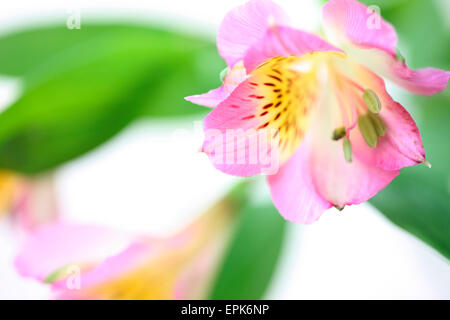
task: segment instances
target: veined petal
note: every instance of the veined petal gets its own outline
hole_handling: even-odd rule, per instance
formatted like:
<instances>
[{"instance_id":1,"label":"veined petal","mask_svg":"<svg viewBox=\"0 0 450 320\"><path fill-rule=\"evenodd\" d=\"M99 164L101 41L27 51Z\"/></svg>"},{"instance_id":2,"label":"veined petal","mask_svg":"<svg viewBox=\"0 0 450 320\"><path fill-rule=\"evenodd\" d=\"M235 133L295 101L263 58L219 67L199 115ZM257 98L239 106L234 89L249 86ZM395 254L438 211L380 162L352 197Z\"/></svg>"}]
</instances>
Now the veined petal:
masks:
<instances>
[{"instance_id":1,"label":"veined petal","mask_svg":"<svg viewBox=\"0 0 450 320\"><path fill-rule=\"evenodd\" d=\"M351 162L347 161L344 153L343 138L335 142L331 137L331 131L342 123L341 115L337 104L339 103L332 94L324 94L317 108L317 116L312 120L311 130L307 133L311 135L311 146L309 163L310 163L309 171L312 176L312 180L319 195L337 207L342 208L346 205L358 204L368 200L372 197L380 190L387 186L399 173L399 171L390 171L365 163L355 156Z\"/></svg>"},{"instance_id":2,"label":"veined petal","mask_svg":"<svg viewBox=\"0 0 450 320\"><path fill-rule=\"evenodd\" d=\"M246 4L237 7L230 11L225 17L219 29L217 40L218 49L220 54L226 61L229 67L242 60L246 52L250 46L259 40L264 37L266 31L272 24L281 25L287 25L289 21L288 17L281 8L270 0L249 0Z\"/></svg>"},{"instance_id":3,"label":"veined petal","mask_svg":"<svg viewBox=\"0 0 450 320\"><path fill-rule=\"evenodd\" d=\"M306 54L316 52L322 52L331 51L331 52L344 54L344 52L313 34L299 30L284 26L273 26L268 29L262 38L253 44L245 55L244 60L244 65L249 73L257 66L271 58L280 56L283 57L296 56L300 57Z\"/></svg>"},{"instance_id":4,"label":"veined petal","mask_svg":"<svg viewBox=\"0 0 450 320\"><path fill-rule=\"evenodd\" d=\"M397 49L397 36L394 28L380 17L378 13L372 11L362 4L354 0L332 0L323 6L323 16L325 32L332 43L343 47L347 53L359 62L365 65L378 74L385 77L413 93L421 95L432 95L446 89L450 76L450 72L432 68L413 70L408 67L403 59L398 59L396 55Z\"/></svg>"},{"instance_id":5,"label":"veined petal","mask_svg":"<svg viewBox=\"0 0 450 320\"><path fill-rule=\"evenodd\" d=\"M229 93L226 92L224 88L224 84L220 87L209 91L207 93L185 97L185 100L189 101L196 104L212 108L216 107L219 104L229 96Z\"/></svg>"},{"instance_id":6,"label":"veined petal","mask_svg":"<svg viewBox=\"0 0 450 320\"><path fill-rule=\"evenodd\" d=\"M214 89L204 94L185 97L186 100L197 104L205 106L214 108L227 98L236 87L245 80L247 76L246 71L244 67L242 62L235 65L228 73L225 77L222 86L216 89Z\"/></svg>"},{"instance_id":7,"label":"veined petal","mask_svg":"<svg viewBox=\"0 0 450 320\"><path fill-rule=\"evenodd\" d=\"M405 62L397 59L384 51L376 49L366 50L358 48L350 48L348 53L359 62L365 65L378 74L390 80L415 94L429 96L440 92L446 88L450 77L450 72L434 68L426 68L415 70L410 69Z\"/></svg>"},{"instance_id":8,"label":"veined petal","mask_svg":"<svg viewBox=\"0 0 450 320\"><path fill-rule=\"evenodd\" d=\"M312 147L311 172L313 177L313 181L320 195L325 199L337 207L342 208L346 205L359 204L366 201L375 195L382 189L386 187L400 172L386 170L367 164L355 157L351 163L345 160L342 141L332 141L329 136L318 138Z\"/></svg>"},{"instance_id":9,"label":"veined petal","mask_svg":"<svg viewBox=\"0 0 450 320\"><path fill-rule=\"evenodd\" d=\"M248 176L262 173L273 174L278 170L279 164L285 162L298 146L304 134L307 125L309 112L314 106L318 83L314 63L318 53L299 57L279 57L270 59L260 66L223 102L205 118L205 141L202 149L211 159L215 167L226 173L239 176ZM308 70L299 71L294 68L306 66Z\"/></svg>"},{"instance_id":10,"label":"veined petal","mask_svg":"<svg viewBox=\"0 0 450 320\"><path fill-rule=\"evenodd\" d=\"M292 157L282 166L277 174L268 176L268 180L274 204L282 216L286 219L294 223L309 224L315 221L321 216L324 211L332 206L330 202L326 200L319 194L310 171L311 164L310 145L309 141L304 141Z\"/></svg>"},{"instance_id":11,"label":"veined petal","mask_svg":"<svg viewBox=\"0 0 450 320\"><path fill-rule=\"evenodd\" d=\"M89 264L101 261L106 257L121 250L127 246L132 238L130 234L118 232L97 226L82 226L70 225L62 223L54 223L54 224L43 227L29 236L26 240L20 252L15 261L15 266L21 275L43 281L59 270L69 265L76 265L81 268Z\"/></svg>"},{"instance_id":12,"label":"veined petal","mask_svg":"<svg viewBox=\"0 0 450 320\"><path fill-rule=\"evenodd\" d=\"M377 48L385 51L395 56L398 39L395 30L392 25L382 19L378 12L375 12L363 4L355 0L331 0L323 6L323 19L325 31L331 42L339 46L349 44L369 48Z\"/></svg>"},{"instance_id":13,"label":"veined petal","mask_svg":"<svg viewBox=\"0 0 450 320\"><path fill-rule=\"evenodd\" d=\"M382 137L378 137L378 144L376 148L370 148L364 141L359 130L351 130L351 139L355 156L370 165L376 166L388 170L398 170L404 167L418 164L425 161L425 153L420 134L416 124L407 111L398 103L393 100L386 90L384 81L368 69L358 64L353 64L353 73L358 82L363 86L374 91L380 99L382 107L379 116L383 122L386 129L386 134Z\"/></svg>"},{"instance_id":14,"label":"veined petal","mask_svg":"<svg viewBox=\"0 0 450 320\"><path fill-rule=\"evenodd\" d=\"M347 205L358 204L370 199L380 190L387 186L400 172L395 170L389 171L364 162L354 157L350 163L346 158L343 145L343 139L336 141L332 139L332 129L342 125L342 118L340 108L332 90L323 90L315 109L310 119L311 123L308 133L297 152L282 166L278 174L268 178L274 203L284 217L291 221L299 223L311 223L318 219L325 210L332 206L342 208Z\"/></svg>"}]
</instances>

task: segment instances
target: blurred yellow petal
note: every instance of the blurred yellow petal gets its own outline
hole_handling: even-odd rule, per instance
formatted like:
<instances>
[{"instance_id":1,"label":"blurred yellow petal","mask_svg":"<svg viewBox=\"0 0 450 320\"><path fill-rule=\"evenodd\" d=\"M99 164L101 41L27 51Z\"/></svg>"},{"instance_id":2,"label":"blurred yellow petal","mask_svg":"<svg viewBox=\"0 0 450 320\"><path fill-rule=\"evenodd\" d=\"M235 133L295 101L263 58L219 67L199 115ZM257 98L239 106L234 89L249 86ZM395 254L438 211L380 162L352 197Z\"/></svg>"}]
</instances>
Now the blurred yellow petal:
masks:
<instances>
[{"instance_id":1,"label":"blurred yellow petal","mask_svg":"<svg viewBox=\"0 0 450 320\"><path fill-rule=\"evenodd\" d=\"M234 210L231 202L225 199L218 203L180 233L167 239L144 239L134 243L120 254L107 259L101 264L80 276L80 290L71 290L67 288L67 278L54 286L62 290L59 299L112 299L116 300L139 299L194 299L204 297L218 261L230 229Z\"/></svg>"},{"instance_id":2,"label":"blurred yellow petal","mask_svg":"<svg viewBox=\"0 0 450 320\"><path fill-rule=\"evenodd\" d=\"M19 187L19 180L16 175L11 172L7 171L0 171L0 217L2 217L9 213L12 205L13 205L16 194Z\"/></svg>"}]
</instances>

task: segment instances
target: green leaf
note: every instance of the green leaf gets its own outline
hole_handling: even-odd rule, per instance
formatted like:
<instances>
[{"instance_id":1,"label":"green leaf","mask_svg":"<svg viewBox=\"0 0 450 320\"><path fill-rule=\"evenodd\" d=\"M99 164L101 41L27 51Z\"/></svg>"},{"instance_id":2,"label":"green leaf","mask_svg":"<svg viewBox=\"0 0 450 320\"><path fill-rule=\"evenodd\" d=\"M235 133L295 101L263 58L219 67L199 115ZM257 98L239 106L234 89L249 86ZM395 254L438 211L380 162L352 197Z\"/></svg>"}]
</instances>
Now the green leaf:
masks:
<instances>
[{"instance_id":1,"label":"green leaf","mask_svg":"<svg viewBox=\"0 0 450 320\"><path fill-rule=\"evenodd\" d=\"M416 236L434 248L449 260L450 258L450 208L449 204L450 198L448 188L449 178L441 176L441 178L428 174L422 170L417 170L417 168L409 168L402 171L401 175L391 183L389 187L381 191L377 196L369 201L376 207L390 220L395 224ZM423 170L431 170L426 168Z\"/></svg>"},{"instance_id":2,"label":"green leaf","mask_svg":"<svg viewBox=\"0 0 450 320\"><path fill-rule=\"evenodd\" d=\"M259 206L246 205L240 213L239 221L227 252L222 266L219 272L211 294L211 299L259 299L263 298L277 265L284 238L287 223L279 214L273 205Z\"/></svg>"},{"instance_id":3,"label":"green leaf","mask_svg":"<svg viewBox=\"0 0 450 320\"><path fill-rule=\"evenodd\" d=\"M64 26L58 25L41 26L36 28L16 31L0 37L0 70L0 74L15 76L23 76L38 66L49 60L78 45L97 39L109 36L128 34L134 35L139 34L155 39L162 39L165 37L173 37L174 35L161 29L138 26L119 24L83 24L83 28L71 30Z\"/></svg>"},{"instance_id":4,"label":"green leaf","mask_svg":"<svg viewBox=\"0 0 450 320\"><path fill-rule=\"evenodd\" d=\"M23 76L37 66L66 50L74 46L90 40L102 36L106 33L114 33L131 31L132 27L120 25L93 25L77 30L71 30L63 26L48 26L18 31L0 37L0 67L0 73L13 76Z\"/></svg>"},{"instance_id":5,"label":"green leaf","mask_svg":"<svg viewBox=\"0 0 450 320\"><path fill-rule=\"evenodd\" d=\"M222 61L218 56L213 43L189 36L143 27L93 26L94 31L83 37L74 36L72 40L56 44L45 37L44 45L53 44L56 54L29 40L34 37L17 34L19 47L37 51L36 55L30 53L23 68L12 58L10 73L24 73L24 88L22 96L0 115L0 167L30 174L52 169L93 149L111 138L136 118L143 116L181 116L200 112L205 109L184 101L184 96L203 92L218 85L217 73L222 69ZM63 38L66 29L51 28L28 32L36 36L41 30L44 35L53 35L56 42ZM13 43L14 36L7 36L8 42ZM199 68L205 61L209 67ZM83 25L85 30L91 30L90 26ZM67 30L70 34L80 30ZM9 54L13 54L10 47Z\"/></svg>"},{"instance_id":6,"label":"green leaf","mask_svg":"<svg viewBox=\"0 0 450 320\"><path fill-rule=\"evenodd\" d=\"M388 10L382 7L382 14L389 22L393 23L399 36L399 48L404 55L409 66L413 68L421 68L429 66L446 69L450 68L449 49L450 34L438 7L435 1L409 0L402 5Z\"/></svg>"},{"instance_id":7,"label":"green leaf","mask_svg":"<svg viewBox=\"0 0 450 320\"><path fill-rule=\"evenodd\" d=\"M362 0L358 0L368 6L378 6L383 10L388 10L392 9L397 8L403 5L407 2L411 2L411 0ZM384 16L383 12L381 12L382 16ZM412 0L412 1L416 1L414 0Z\"/></svg>"},{"instance_id":8,"label":"green leaf","mask_svg":"<svg viewBox=\"0 0 450 320\"><path fill-rule=\"evenodd\" d=\"M224 61L218 55L215 45L211 43L208 47L198 50L189 56L181 58L174 72L163 79L159 86L157 94L152 97L151 103L143 109L142 116L163 117L182 117L186 115L193 114L199 115L200 120L210 109L192 103L185 100L184 97L196 94L200 94L220 86L221 84L218 76L224 65Z\"/></svg>"}]
</instances>

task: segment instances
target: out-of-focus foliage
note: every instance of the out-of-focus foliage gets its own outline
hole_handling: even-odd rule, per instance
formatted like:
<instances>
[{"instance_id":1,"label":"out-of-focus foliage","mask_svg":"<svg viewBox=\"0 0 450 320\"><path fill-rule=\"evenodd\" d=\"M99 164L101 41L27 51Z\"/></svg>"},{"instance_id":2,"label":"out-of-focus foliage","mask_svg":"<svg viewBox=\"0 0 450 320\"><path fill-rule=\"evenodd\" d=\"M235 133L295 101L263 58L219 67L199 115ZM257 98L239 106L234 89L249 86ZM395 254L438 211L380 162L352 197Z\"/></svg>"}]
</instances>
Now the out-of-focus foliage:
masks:
<instances>
[{"instance_id":1,"label":"out-of-focus foliage","mask_svg":"<svg viewBox=\"0 0 450 320\"><path fill-rule=\"evenodd\" d=\"M148 27L119 25L94 25L84 24L80 30L70 30L64 27L43 27L24 31L0 37L0 74L22 77L24 86L22 96L0 115L0 167L26 173L36 173L50 169L86 153L112 137L137 117L146 116L162 117L167 116L181 116L206 111L184 101L183 97L195 93L205 91L219 84L218 74L224 65L217 53L213 42L190 36Z\"/></svg>"},{"instance_id":2,"label":"out-of-focus foliage","mask_svg":"<svg viewBox=\"0 0 450 320\"><path fill-rule=\"evenodd\" d=\"M262 299L275 270L280 254L284 238L287 223L278 213L273 205L256 206L253 204L248 204L243 207L239 213L239 220L231 243L229 247L211 294L211 299Z\"/></svg>"},{"instance_id":3,"label":"out-of-focus foliage","mask_svg":"<svg viewBox=\"0 0 450 320\"><path fill-rule=\"evenodd\" d=\"M407 2L416 1L414 0L358 0L361 2L367 5L368 6L376 5L383 9L384 10L397 8L403 5ZM384 14L383 12L383 16L385 16Z\"/></svg>"},{"instance_id":4,"label":"out-of-focus foliage","mask_svg":"<svg viewBox=\"0 0 450 320\"><path fill-rule=\"evenodd\" d=\"M450 89L448 88L443 92L432 97L409 96L411 103L405 105L413 115L417 122L422 135L427 156L427 160L433 164L432 169L421 166L403 169L400 175L385 189L370 201L389 219L394 223L418 237L433 247L450 260L450 151L449 147L450 135ZM367 3L380 5L382 16L395 25L399 34L400 42L400 50L405 53L409 65L415 68L431 66L450 70L450 33L439 10L434 1L412 0L393 6L384 6L384 1L364 1Z\"/></svg>"}]
</instances>

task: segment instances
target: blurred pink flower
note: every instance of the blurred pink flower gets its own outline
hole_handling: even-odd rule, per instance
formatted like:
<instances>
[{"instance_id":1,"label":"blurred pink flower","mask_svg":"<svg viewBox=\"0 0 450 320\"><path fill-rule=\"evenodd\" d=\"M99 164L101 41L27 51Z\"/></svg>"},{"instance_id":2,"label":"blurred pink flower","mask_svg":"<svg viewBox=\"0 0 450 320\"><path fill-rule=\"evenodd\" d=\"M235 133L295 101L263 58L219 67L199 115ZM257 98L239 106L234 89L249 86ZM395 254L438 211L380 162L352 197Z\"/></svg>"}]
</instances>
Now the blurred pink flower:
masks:
<instances>
[{"instance_id":1,"label":"blurred pink flower","mask_svg":"<svg viewBox=\"0 0 450 320\"><path fill-rule=\"evenodd\" d=\"M223 200L185 229L176 235L166 239L143 236L112 230L104 227L73 225L60 222L40 228L27 239L15 261L16 268L22 276L31 277L51 285L57 299L194 299L205 298L208 291L211 278L214 274L215 265L218 261L217 256L221 253L229 232L231 217L231 206L227 201Z\"/></svg>"},{"instance_id":2,"label":"blurred pink flower","mask_svg":"<svg viewBox=\"0 0 450 320\"><path fill-rule=\"evenodd\" d=\"M58 211L57 198L54 183L54 176L50 174L33 177L25 177L9 171L0 171L0 216L9 217L15 227L23 231L30 231L47 223L54 221L58 216Z\"/></svg>"},{"instance_id":3,"label":"blurred pink flower","mask_svg":"<svg viewBox=\"0 0 450 320\"><path fill-rule=\"evenodd\" d=\"M333 206L341 209L345 206L364 202L386 186L399 174L401 168L427 162L419 130L408 112L387 93L382 76L416 94L431 95L446 89L450 73L432 68L410 70L397 50L397 35L392 25L383 20L380 15L355 0L331 0L323 6L323 24L328 43L318 36L290 27L288 18L281 8L269 0L253 0L228 12L220 28L217 39L218 50L227 63L230 71L221 87L206 94L185 98L195 103L215 107L205 119L204 126L206 137L202 149L211 159L215 167L226 173L239 176L248 176L265 173L263 160L250 161L257 140L250 138L256 132L269 131L272 138L271 148L275 148L279 169L275 174L267 175L274 204L286 219L299 223L310 223L318 219L325 210ZM226 137L232 130L244 133L245 142L234 143L236 136ZM228 157L232 161L225 161L217 155L217 150Z\"/></svg>"}]
</instances>

